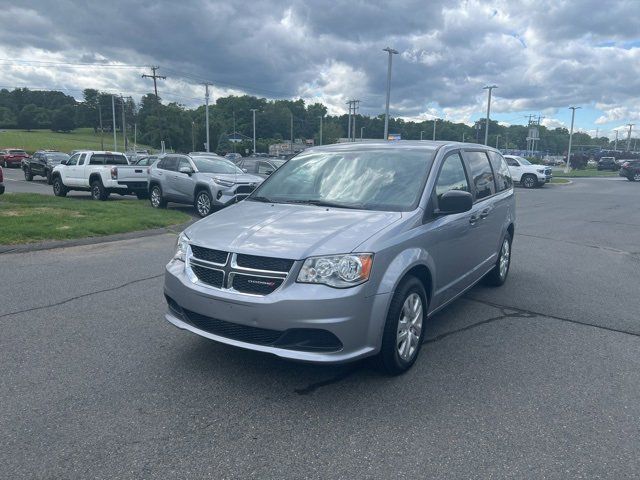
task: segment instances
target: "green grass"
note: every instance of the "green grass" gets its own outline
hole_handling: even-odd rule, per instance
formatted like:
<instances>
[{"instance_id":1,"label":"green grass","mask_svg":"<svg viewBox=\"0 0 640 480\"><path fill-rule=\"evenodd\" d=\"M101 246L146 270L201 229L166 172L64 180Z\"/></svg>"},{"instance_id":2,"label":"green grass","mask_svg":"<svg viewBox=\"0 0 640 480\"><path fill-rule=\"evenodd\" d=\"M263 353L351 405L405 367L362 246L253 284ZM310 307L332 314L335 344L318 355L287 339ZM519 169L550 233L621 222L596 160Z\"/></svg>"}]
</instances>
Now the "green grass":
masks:
<instances>
[{"instance_id":1,"label":"green grass","mask_svg":"<svg viewBox=\"0 0 640 480\"><path fill-rule=\"evenodd\" d=\"M8 148L12 147L25 149L28 153L32 153L38 150L45 149L58 150L67 153L71 151L80 149L101 150L101 140L100 134L95 134L92 128L80 128L68 133L54 132L50 130L34 130L30 131L22 130L0 130L0 148ZM113 135L105 132L104 135L104 145L105 149L113 149ZM118 133L118 139L119 151L123 151L122 136ZM137 145L138 148L150 148L143 145Z\"/></svg>"},{"instance_id":2,"label":"green grass","mask_svg":"<svg viewBox=\"0 0 640 480\"><path fill-rule=\"evenodd\" d=\"M555 184L565 184L569 183L570 180L569 180L565 178L559 178L555 177L551 179L550 183Z\"/></svg>"},{"instance_id":3,"label":"green grass","mask_svg":"<svg viewBox=\"0 0 640 480\"><path fill-rule=\"evenodd\" d=\"M106 201L104 202L81 198L63 198L37 194L16 193L0 195L0 244L14 244L36 242L48 240L60 240L99 236L164 227L184 223L190 219L189 215L178 211L152 208L148 201L130 200Z\"/></svg>"},{"instance_id":4,"label":"green grass","mask_svg":"<svg viewBox=\"0 0 640 480\"><path fill-rule=\"evenodd\" d=\"M553 173L554 177L566 177L570 178L579 177L605 177L618 176L618 172L608 171L599 171L594 168L586 168L588 169L581 170L573 169L568 173L564 173L564 171L554 171Z\"/></svg>"}]
</instances>

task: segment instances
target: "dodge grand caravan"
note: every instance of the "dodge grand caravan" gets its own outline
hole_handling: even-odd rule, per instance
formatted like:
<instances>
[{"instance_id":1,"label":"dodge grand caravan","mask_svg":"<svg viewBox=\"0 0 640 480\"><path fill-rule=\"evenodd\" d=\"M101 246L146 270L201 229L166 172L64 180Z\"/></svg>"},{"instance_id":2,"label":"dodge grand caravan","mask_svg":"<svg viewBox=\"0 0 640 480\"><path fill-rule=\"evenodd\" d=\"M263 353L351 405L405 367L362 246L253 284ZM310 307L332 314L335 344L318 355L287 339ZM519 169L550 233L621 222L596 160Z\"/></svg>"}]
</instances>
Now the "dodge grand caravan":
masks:
<instances>
[{"instance_id":1,"label":"dodge grand caravan","mask_svg":"<svg viewBox=\"0 0 640 480\"><path fill-rule=\"evenodd\" d=\"M482 280L495 287L503 284L508 276L515 222L514 186L506 162L497 150L474 144L438 142L382 142L338 144L306 150L278 169L245 200L193 224L179 235L175 255L166 268L164 292L168 303L167 320L178 327L216 341L300 361L334 364L376 355L381 366L391 374L400 374L413 366L425 337L426 319Z\"/></svg>"}]
</instances>

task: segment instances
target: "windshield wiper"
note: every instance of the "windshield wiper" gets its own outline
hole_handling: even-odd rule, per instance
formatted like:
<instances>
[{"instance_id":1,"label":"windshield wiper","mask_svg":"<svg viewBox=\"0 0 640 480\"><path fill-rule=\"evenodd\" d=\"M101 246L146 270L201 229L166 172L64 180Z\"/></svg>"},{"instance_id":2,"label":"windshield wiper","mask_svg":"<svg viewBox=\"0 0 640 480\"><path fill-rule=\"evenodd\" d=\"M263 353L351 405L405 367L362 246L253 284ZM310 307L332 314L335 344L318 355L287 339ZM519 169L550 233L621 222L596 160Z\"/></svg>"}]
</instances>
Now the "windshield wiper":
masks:
<instances>
[{"instance_id":1,"label":"windshield wiper","mask_svg":"<svg viewBox=\"0 0 640 480\"><path fill-rule=\"evenodd\" d=\"M362 209L364 208L362 204L346 204L335 202L320 200L306 199L308 200L288 200L283 203L288 203L309 205L339 208L352 209Z\"/></svg>"},{"instance_id":2,"label":"windshield wiper","mask_svg":"<svg viewBox=\"0 0 640 480\"><path fill-rule=\"evenodd\" d=\"M278 202L274 202L272 199L262 196L251 196L247 198L247 200L259 202L268 203L276 203Z\"/></svg>"}]
</instances>

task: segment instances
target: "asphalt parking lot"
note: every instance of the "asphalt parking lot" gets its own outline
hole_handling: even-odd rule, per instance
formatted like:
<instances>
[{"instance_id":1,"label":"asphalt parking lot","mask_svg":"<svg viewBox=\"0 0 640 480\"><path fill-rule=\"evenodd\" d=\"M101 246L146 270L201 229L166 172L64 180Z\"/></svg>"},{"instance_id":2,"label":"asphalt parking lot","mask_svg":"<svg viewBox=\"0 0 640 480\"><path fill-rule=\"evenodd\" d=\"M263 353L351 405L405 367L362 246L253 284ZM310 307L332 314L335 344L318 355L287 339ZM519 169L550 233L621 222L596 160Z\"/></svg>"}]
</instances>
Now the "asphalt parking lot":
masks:
<instances>
[{"instance_id":1,"label":"asphalt parking lot","mask_svg":"<svg viewBox=\"0 0 640 480\"><path fill-rule=\"evenodd\" d=\"M0 470L9 478L638 478L640 461L640 185L620 178L576 179L570 186L551 185L535 190L517 189L518 215L510 279L500 290L478 286L429 321L428 339L413 370L395 379L380 375L366 362L336 367L321 367L287 362L269 356L223 346L174 328L163 319L162 277L164 265L173 253L175 236L166 235L87 246L0 256L0 365Z\"/></svg>"}]
</instances>

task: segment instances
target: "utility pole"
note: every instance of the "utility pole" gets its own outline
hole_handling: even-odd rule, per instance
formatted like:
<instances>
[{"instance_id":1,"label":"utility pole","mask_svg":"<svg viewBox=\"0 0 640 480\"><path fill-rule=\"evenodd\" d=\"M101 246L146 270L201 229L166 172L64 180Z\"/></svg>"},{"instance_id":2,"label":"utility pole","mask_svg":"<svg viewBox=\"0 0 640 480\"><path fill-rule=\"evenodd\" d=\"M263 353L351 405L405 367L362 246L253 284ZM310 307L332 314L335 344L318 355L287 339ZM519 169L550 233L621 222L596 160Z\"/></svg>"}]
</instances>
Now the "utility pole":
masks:
<instances>
[{"instance_id":1,"label":"utility pole","mask_svg":"<svg viewBox=\"0 0 640 480\"><path fill-rule=\"evenodd\" d=\"M635 124L631 123L630 123L626 125L629 126L628 134L627 136L627 140L626 151L630 151L630 143L632 128Z\"/></svg>"},{"instance_id":2,"label":"utility pole","mask_svg":"<svg viewBox=\"0 0 640 480\"><path fill-rule=\"evenodd\" d=\"M236 124L235 115L235 111L234 109L232 113L233 115L233 138L232 145L233 153L235 153L236 146Z\"/></svg>"},{"instance_id":3,"label":"utility pole","mask_svg":"<svg viewBox=\"0 0 640 480\"><path fill-rule=\"evenodd\" d=\"M116 129L115 108L115 99L114 95L111 95L112 111L113 129L114 147L114 151L117 151L117 144Z\"/></svg>"},{"instance_id":4,"label":"utility pole","mask_svg":"<svg viewBox=\"0 0 640 480\"><path fill-rule=\"evenodd\" d=\"M488 143L489 121L490 123L490 109L492 93L492 90L497 87L496 85L492 85L490 86L486 86L482 88L488 90L487 112L486 121L485 136L484 145L487 145Z\"/></svg>"},{"instance_id":5,"label":"utility pole","mask_svg":"<svg viewBox=\"0 0 640 480\"><path fill-rule=\"evenodd\" d=\"M435 141L436 137L436 126L437 118L434 118L433 122L433 141Z\"/></svg>"},{"instance_id":6,"label":"utility pole","mask_svg":"<svg viewBox=\"0 0 640 480\"><path fill-rule=\"evenodd\" d=\"M619 133L617 129L615 131L615 137L614 150L617 151L618 137L618 133Z\"/></svg>"},{"instance_id":7,"label":"utility pole","mask_svg":"<svg viewBox=\"0 0 640 480\"><path fill-rule=\"evenodd\" d=\"M420 131L420 139L422 142L423 138L424 131Z\"/></svg>"},{"instance_id":8,"label":"utility pole","mask_svg":"<svg viewBox=\"0 0 640 480\"><path fill-rule=\"evenodd\" d=\"M365 128L366 127L361 127L360 130L360 140L362 143L363 139L363 132Z\"/></svg>"},{"instance_id":9,"label":"utility pole","mask_svg":"<svg viewBox=\"0 0 640 480\"><path fill-rule=\"evenodd\" d=\"M572 114L570 132L569 143L568 147L567 162L565 168L565 173L568 173L570 169L570 162L572 143L573 128L574 126L575 111L576 109L580 109L582 107L579 107L571 106L570 109L572 109Z\"/></svg>"},{"instance_id":10,"label":"utility pole","mask_svg":"<svg viewBox=\"0 0 640 480\"><path fill-rule=\"evenodd\" d=\"M134 123L134 151L137 151L137 123Z\"/></svg>"},{"instance_id":11,"label":"utility pole","mask_svg":"<svg viewBox=\"0 0 640 480\"><path fill-rule=\"evenodd\" d=\"M323 116L321 116L323 115L319 116L320 122L319 143L319 145L322 146L323 144Z\"/></svg>"},{"instance_id":12,"label":"utility pole","mask_svg":"<svg viewBox=\"0 0 640 480\"><path fill-rule=\"evenodd\" d=\"M290 135L291 149L290 153L293 153L293 114L290 110Z\"/></svg>"},{"instance_id":13,"label":"utility pole","mask_svg":"<svg viewBox=\"0 0 640 480\"><path fill-rule=\"evenodd\" d=\"M104 142L103 127L102 120L101 107L100 100L98 100L98 102L97 107L98 105L99 119L100 132L101 142L101 150L105 151L104 150ZM98 95L98 99L100 98Z\"/></svg>"},{"instance_id":14,"label":"utility pole","mask_svg":"<svg viewBox=\"0 0 640 480\"><path fill-rule=\"evenodd\" d=\"M392 56L399 53L398 51L389 47L382 50L388 52L388 60L387 81L386 104L385 112L384 135L384 140L388 140L389 109L390 99L391 76L392 68Z\"/></svg>"},{"instance_id":15,"label":"utility pole","mask_svg":"<svg viewBox=\"0 0 640 480\"><path fill-rule=\"evenodd\" d=\"M123 147L126 152L128 148L128 143L126 133L126 127L125 106L125 99L129 99L133 98L129 96L127 97L122 96L124 95L120 95L122 110L122 133L124 141L124 143Z\"/></svg>"},{"instance_id":16,"label":"utility pole","mask_svg":"<svg viewBox=\"0 0 640 480\"><path fill-rule=\"evenodd\" d=\"M193 121L191 122L192 130L191 128L192 144L192 151L195 151L195 136L194 132L195 122Z\"/></svg>"},{"instance_id":17,"label":"utility pole","mask_svg":"<svg viewBox=\"0 0 640 480\"><path fill-rule=\"evenodd\" d=\"M352 104L353 100L349 100L346 102L348 105L348 136L347 136L349 143L351 140L351 120L352 108Z\"/></svg>"},{"instance_id":18,"label":"utility pole","mask_svg":"<svg viewBox=\"0 0 640 480\"><path fill-rule=\"evenodd\" d=\"M500 135L497 135L496 138L496 147L494 148L498 149L499 143L499 141Z\"/></svg>"},{"instance_id":19,"label":"utility pole","mask_svg":"<svg viewBox=\"0 0 640 480\"><path fill-rule=\"evenodd\" d=\"M465 132L463 132L462 135L462 141L464 144L465 140Z\"/></svg>"},{"instance_id":20,"label":"utility pole","mask_svg":"<svg viewBox=\"0 0 640 480\"><path fill-rule=\"evenodd\" d=\"M251 110L253 114L253 153L255 156L256 152L256 113L257 109L251 109Z\"/></svg>"},{"instance_id":21,"label":"utility pole","mask_svg":"<svg viewBox=\"0 0 640 480\"><path fill-rule=\"evenodd\" d=\"M157 88L157 79L160 79L165 80L166 76L157 75L156 72L160 67L158 66L152 66L149 68L153 71L151 75L146 74L142 74L142 78L151 78L153 79L155 96L157 101L159 101L158 93Z\"/></svg>"},{"instance_id":22,"label":"utility pole","mask_svg":"<svg viewBox=\"0 0 640 480\"><path fill-rule=\"evenodd\" d=\"M209 89L210 83L204 83L205 89L205 117L206 139L206 152L210 152L210 142L209 119Z\"/></svg>"}]
</instances>

